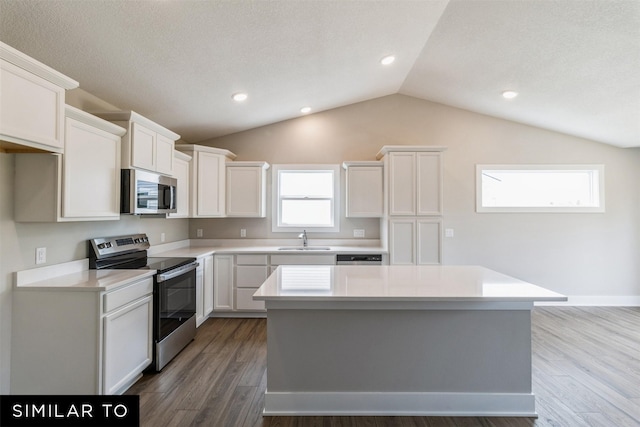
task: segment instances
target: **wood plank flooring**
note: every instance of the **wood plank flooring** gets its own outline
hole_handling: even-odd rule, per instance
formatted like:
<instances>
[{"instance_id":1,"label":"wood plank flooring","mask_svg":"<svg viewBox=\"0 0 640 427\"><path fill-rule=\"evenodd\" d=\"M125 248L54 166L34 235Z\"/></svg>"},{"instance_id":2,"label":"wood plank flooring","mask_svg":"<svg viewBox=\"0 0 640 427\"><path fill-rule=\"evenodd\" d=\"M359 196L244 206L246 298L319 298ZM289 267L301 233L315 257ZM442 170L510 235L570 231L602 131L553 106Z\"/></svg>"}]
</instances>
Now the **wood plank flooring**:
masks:
<instances>
[{"instance_id":1,"label":"wood plank flooring","mask_svg":"<svg viewBox=\"0 0 640 427\"><path fill-rule=\"evenodd\" d=\"M640 307L559 307L535 307L532 315L533 357L533 386L539 418L450 417L262 417L263 395L266 388L266 319L208 319L198 330L196 339L186 348L159 374L147 374L126 393L140 395L141 427L181 426L266 427L320 426L397 427L414 426L444 427L563 426L640 427Z\"/></svg>"}]
</instances>

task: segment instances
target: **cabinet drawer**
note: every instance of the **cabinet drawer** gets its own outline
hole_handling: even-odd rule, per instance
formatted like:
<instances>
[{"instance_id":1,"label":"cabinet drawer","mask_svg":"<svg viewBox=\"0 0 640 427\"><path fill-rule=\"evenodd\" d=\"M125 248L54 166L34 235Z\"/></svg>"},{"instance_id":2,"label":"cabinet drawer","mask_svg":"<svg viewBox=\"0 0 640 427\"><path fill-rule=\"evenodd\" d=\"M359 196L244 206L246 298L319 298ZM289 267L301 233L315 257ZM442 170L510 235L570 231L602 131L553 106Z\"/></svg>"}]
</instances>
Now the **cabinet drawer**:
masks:
<instances>
[{"instance_id":1,"label":"cabinet drawer","mask_svg":"<svg viewBox=\"0 0 640 427\"><path fill-rule=\"evenodd\" d=\"M268 265L267 259L267 255L263 254L244 254L240 255L236 255L236 265Z\"/></svg>"},{"instance_id":2,"label":"cabinet drawer","mask_svg":"<svg viewBox=\"0 0 640 427\"><path fill-rule=\"evenodd\" d=\"M152 294L153 290L153 278L149 277L140 281L136 282L104 295L103 302L104 306L103 307L104 312L107 313L115 309L131 302L145 295Z\"/></svg>"},{"instance_id":3,"label":"cabinet drawer","mask_svg":"<svg viewBox=\"0 0 640 427\"><path fill-rule=\"evenodd\" d=\"M244 287L251 287L256 288L262 285L263 282L267 279L268 273L268 266L236 266L236 286L241 288Z\"/></svg>"},{"instance_id":4,"label":"cabinet drawer","mask_svg":"<svg viewBox=\"0 0 640 427\"><path fill-rule=\"evenodd\" d=\"M265 305L264 301L254 301L252 297L255 292L256 292L257 288L246 288L242 289L236 289L236 310L241 310L264 311L265 309Z\"/></svg>"},{"instance_id":5,"label":"cabinet drawer","mask_svg":"<svg viewBox=\"0 0 640 427\"><path fill-rule=\"evenodd\" d=\"M271 255L271 264L274 265L331 265L335 264L335 255L331 254L319 255L291 255Z\"/></svg>"}]
</instances>

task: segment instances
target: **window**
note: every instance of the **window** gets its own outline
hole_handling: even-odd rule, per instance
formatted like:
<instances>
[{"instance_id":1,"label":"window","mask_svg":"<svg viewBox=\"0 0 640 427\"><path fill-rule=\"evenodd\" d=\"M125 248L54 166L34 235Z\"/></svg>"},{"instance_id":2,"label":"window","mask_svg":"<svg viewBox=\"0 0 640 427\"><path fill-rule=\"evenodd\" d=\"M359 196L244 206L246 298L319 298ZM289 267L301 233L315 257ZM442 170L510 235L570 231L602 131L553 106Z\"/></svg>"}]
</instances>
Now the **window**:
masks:
<instances>
[{"instance_id":1,"label":"window","mask_svg":"<svg viewBox=\"0 0 640 427\"><path fill-rule=\"evenodd\" d=\"M604 165L476 165L476 212L604 212Z\"/></svg>"},{"instance_id":2,"label":"window","mask_svg":"<svg viewBox=\"0 0 640 427\"><path fill-rule=\"evenodd\" d=\"M303 230L333 232L339 231L338 208L340 172L339 166L335 165L273 165L273 219L272 231L278 232Z\"/></svg>"}]
</instances>

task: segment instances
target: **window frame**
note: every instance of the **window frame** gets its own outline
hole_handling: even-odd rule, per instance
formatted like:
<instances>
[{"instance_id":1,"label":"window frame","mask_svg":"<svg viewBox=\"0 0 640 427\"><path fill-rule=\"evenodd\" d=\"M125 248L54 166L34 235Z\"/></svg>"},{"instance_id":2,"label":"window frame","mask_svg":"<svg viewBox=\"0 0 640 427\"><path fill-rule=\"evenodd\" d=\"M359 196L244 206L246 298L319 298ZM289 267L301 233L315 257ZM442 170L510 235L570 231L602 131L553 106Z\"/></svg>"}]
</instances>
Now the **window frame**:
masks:
<instances>
[{"instance_id":1,"label":"window frame","mask_svg":"<svg viewBox=\"0 0 640 427\"><path fill-rule=\"evenodd\" d=\"M476 164L476 213L603 213L605 212L605 197L604 164ZM598 194L598 206L562 206L526 207L522 206L518 207L504 207L482 206L482 181L483 173L488 170L539 171L547 171L551 172L564 171L597 171L599 177L593 183Z\"/></svg>"},{"instance_id":2,"label":"window frame","mask_svg":"<svg viewBox=\"0 0 640 427\"><path fill-rule=\"evenodd\" d=\"M329 164L278 164L272 166L272 232L300 232L303 230L314 232L340 232L340 204L341 196L340 191L341 173L339 165ZM325 171L333 173L333 196L331 200L332 206L332 219L333 225L327 227L307 225L282 225L281 220L281 201L279 181L280 173L289 171L292 172L304 172Z\"/></svg>"}]
</instances>

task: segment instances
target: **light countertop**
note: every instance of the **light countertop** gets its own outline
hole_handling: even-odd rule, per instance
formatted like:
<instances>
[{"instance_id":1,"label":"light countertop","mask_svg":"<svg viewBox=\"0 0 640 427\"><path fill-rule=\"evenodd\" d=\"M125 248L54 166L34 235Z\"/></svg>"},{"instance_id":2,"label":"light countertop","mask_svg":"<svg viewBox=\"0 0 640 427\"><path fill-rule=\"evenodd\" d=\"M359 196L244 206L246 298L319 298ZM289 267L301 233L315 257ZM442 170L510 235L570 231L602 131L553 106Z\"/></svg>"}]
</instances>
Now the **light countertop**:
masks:
<instances>
[{"instance_id":1,"label":"light countertop","mask_svg":"<svg viewBox=\"0 0 640 427\"><path fill-rule=\"evenodd\" d=\"M378 246L353 246L331 245L312 245L314 246L325 247L329 250L302 250L296 249L282 250L279 248L297 248L302 246L300 244L294 245L289 244L275 245L262 244L257 245L237 246L232 245L214 246L187 246L165 250L155 250L148 256L189 257L201 257L213 254L261 254L300 255L307 254L320 255L324 254L328 255L343 254L386 254L388 251Z\"/></svg>"},{"instance_id":2,"label":"light countertop","mask_svg":"<svg viewBox=\"0 0 640 427\"><path fill-rule=\"evenodd\" d=\"M70 273L22 284L17 284L15 290L60 290L83 291L110 291L119 287L144 278L153 276L157 270L138 269L136 270L87 270Z\"/></svg>"},{"instance_id":3,"label":"light countertop","mask_svg":"<svg viewBox=\"0 0 640 427\"><path fill-rule=\"evenodd\" d=\"M264 283L254 295L254 300L277 301L450 301L454 302L469 301L567 301L565 296L481 266L280 266Z\"/></svg>"}]
</instances>

